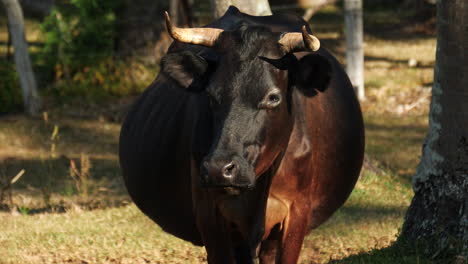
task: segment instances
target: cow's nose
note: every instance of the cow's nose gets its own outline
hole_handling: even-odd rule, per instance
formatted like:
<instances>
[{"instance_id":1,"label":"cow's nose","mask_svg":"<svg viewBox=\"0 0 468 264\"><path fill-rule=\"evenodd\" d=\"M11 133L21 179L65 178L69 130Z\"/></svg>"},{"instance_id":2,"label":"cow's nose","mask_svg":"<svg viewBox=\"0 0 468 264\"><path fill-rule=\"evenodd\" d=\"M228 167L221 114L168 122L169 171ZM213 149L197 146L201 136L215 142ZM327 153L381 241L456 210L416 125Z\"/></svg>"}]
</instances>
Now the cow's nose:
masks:
<instances>
[{"instance_id":1,"label":"cow's nose","mask_svg":"<svg viewBox=\"0 0 468 264\"><path fill-rule=\"evenodd\" d=\"M234 180L238 173L239 167L237 163L233 160L216 160L210 159L212 160L207 160L203 162L201 168L202 182L208 183L211 182L221 184L225 184L229 183Z\"/></svg>"},{"instance_id":2,"label":"cow's nose","mask_svg":"<svg viewBox=\"0 0 468 264\"><path fill-rule=\"evenodd\" d=\"M237 168L238 168L237 164L233 161L231 161L224 166L222 170L222 175L227 178L230 178L234 176L237 172Z\"/></svg>"}]
</instances>

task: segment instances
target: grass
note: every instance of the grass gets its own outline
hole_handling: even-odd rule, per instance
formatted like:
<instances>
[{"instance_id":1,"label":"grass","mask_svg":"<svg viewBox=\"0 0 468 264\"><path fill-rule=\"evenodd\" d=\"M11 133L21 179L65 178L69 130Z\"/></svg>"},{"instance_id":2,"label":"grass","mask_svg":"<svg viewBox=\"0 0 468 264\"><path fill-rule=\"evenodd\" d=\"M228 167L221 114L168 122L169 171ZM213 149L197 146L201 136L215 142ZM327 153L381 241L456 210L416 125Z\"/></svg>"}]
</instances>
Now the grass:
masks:
<instances>
[{"instance_id":1,"label":"grass","mask_svg":"<svg viewBox=\"0 0 468 264\"><path fill-rule=\"evenodd\" d=\"M4 223L0 237L0 247L8 249L6 253L0 256L0 263L202 263L205 259L202 248L196 248L175 238L164 232L141 214L139 210L132 204L124 207L103 209L88 211L75 210L61 214L47 214L10 216L10 214L0 214L0 221Z\"/></svg>"},{"instance_id":2,"label":"grass","mask_svg":"<svg viewBox=\"0 0 468 264\"><path fill-rule=\"evenodd\" d=\"M117 149L120 121L133 98L127 98L101 105L79 102L60 104L48 103L47 117L28 118L20 114L0 116L0 177L11 177L24 168L26 173L13 187L13 210L0 210L0 264L37 263L207 263L204 250L173 237L164 232L137 209L125 194L118 165ZM412 197L411 178L419 160L421 147L427 128L427 118L435 50L435 39L433 35L422 34L413 27L401 26L403 19L391 11L380 10L366 13L365 58L365 71L367 99L362 105L366 128L366 160L361 177L349 200L331 219L308 235L304 241L300 263L370 263L433 263L422 256L414 245L394 244L402 224L404 215ZM338 9L327 8L312 19L312 27L315 33L340 60L344 61L342 22ZM91 165L88 178L89 194L84 196L76 187L77 182L69 172L71 159L79 166L82 155L89 157ZM5 41L5 29L0 26L0 43ZM40 40L40 35L28 32L28 39ZM410 58L418 62L416 67L408 66ZM0 56L4 55L5 46L0 44ZM57 128L59 132L52 138L53 131Z\"/></svg>"}]
</instances>

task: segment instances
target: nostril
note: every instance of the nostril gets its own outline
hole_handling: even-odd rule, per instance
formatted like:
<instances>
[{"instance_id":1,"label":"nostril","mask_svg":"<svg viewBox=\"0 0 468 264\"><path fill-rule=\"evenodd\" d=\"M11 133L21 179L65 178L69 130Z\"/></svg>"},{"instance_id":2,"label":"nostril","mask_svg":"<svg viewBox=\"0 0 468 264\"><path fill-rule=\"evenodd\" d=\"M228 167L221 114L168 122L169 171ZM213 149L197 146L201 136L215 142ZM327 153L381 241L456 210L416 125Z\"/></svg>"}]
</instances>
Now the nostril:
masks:
<instances>
[{"instance_id":1,"label":"nostril","mask_svg":"<svg viewBox=\"0 0 468 264\"><path fill-rule=\"evenodd\" d=\"M233 162L231 162L224 166L223 171L223 176L228 178L232 177L235 173L235 171L237 167L235 163Z\"/></svg>"}]
</instances>

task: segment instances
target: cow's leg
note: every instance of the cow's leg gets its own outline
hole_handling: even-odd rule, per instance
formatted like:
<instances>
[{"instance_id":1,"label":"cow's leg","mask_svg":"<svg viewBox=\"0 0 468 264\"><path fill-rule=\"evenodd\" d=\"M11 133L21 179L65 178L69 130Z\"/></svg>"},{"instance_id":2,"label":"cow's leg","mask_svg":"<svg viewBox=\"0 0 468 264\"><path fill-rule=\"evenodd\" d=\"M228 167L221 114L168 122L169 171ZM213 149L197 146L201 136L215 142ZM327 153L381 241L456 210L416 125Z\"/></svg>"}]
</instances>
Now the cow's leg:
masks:
<instances>
[{"instance_id":1,"label":"cow's leg","mask_svg":"<svg viewBox=\"0 0 468 264\"><path fill-rule=\"evenodd\" d=\"M266 240L262 242L260 252L260 256L259 256L261 264L275 264L277 260L277 257L279 241L277 240Z\"/></svg>"},{"instance_id":2,"label":"cow's leg","mask_svg":"<svg viewBox=\"0 0 468 264\"><path fill-rule=\"evenodd\" d=\"M205 246L207 253L208 264L221 264L225 263L230 264L236 264L236 262L233 256L231 248L227 247L222 243L219 242L215 243L214 240L211 242L207 242Z\"/></svg>"},{"instance_id":3,"label":"cow's leg","mask_svg":"<svg viewBox=\"0 0 468 264\"><path fill-rule=\"evenodd\" d=\"M214 200L208 192L199 191L194 193L198 200L194 200L194 210L198 229L202 238L207 253L208 263L211 264L235 264L234 255L230 241L229 232L225 231L227 230L225 221L215 208Z\"/></svg>"},{"instance_id":4,"label":"cow's leg","mask_svg":"<svg viewBox=\"0 0 468 264\"><path fill-rule=\"evenodd\" d=\"M233 251L229 242L230 240L227 234L224 220L222 218L216 209L215 201L215 197L208 191L198 188L199 168L198 163L191 159L191 174L193 184L192 187L192 199L197 228L200 234L207 253L208 264L235 264Z\"/></svg>"},{"instance_id":5,"label":"cow's leg","mask_svg":"<svg viewBox=\"0 0 468 264\"><path fill-rule=\"evenodd\" d=\"M251 247L246 244L234 245L230 243L231 239L227 234L226 230L222 230L222 228L213 228L214 226L211 228L206 227L203 232L202 237L203 238L208 257L208 263L211 264L258 264L258 259L252 256L252 251Z\"/></svg>"},{"instance_id":6,"label":"cow's leg","mask_svg":"<svg viewBox=\"0 0 468 264\"><path fill-rule=\"evenodd\" d=\"M308 223L309 217L307 213L311 211L307 208L297 208L293 205L287 218L285 224L282 235L279 255L279 263L284 264L296 264L298 260L304 238L308 231Z\"/></svg>"},{"instance_id":7,"label":"cow's leg","mask_svg":"<svg viewBox=\"0 0 468 264\"><path fill-rule=\"evenodd\" d=\"M235 259L237 264L256 264L258 263L258 259L253 256L252 255L252 249L246 244L242 244L244 245L239 245L234 248Z\"/></svg>"},{"instance_id":8,"label":"cow's leg","mask_svg":"<svg viewBox=\"0 0 468 264\"><path fill-rule=\"evenodd\" d=\"M225 230L224 223L220 223L220 220L214 213L205 211L204 214L199 210L197 213L197 220L198 228L200 232L207 254L208 264L235 264L234 254L232 247L230 243L230 239L227 234Z\"/></svg>"}]
</instances>

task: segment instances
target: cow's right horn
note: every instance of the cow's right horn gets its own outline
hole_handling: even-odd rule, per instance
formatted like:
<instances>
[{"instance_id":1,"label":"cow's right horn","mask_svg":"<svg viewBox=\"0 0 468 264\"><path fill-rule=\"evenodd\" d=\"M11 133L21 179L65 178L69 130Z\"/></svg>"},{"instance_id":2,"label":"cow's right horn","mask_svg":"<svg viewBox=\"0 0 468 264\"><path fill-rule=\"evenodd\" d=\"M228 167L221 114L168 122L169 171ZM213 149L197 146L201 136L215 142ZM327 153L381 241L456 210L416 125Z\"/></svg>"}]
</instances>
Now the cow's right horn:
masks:
<instances>
[{"instance_id":1,"label":"cow's right horn","mask_svg":"<svg viewBox=\"0 0 468 264\"><path fill-rule=\"evenodd\" d=\"M320 47L320 42L318 38L313 35L307 33L306 26L302 26L302 33L296 32L292 32L284 34L278 42L283 48L287 53L293 52L308 51L317 51Z\"/></svg>"},{"instance_id":2,"label":"cow's right horn","mask_svg":"<svg viewBox=\"0 0 468 264\"><path fill-rule=\"evenodd\" d=\"M212 28L179 28L173 25L172 24L168 12L165 12L166 25L169 35L175 40L185 43L205 46L208 47L213 47L215 43L219 36L223 31L222 29Z\"/></svg>"}]
</instances>

